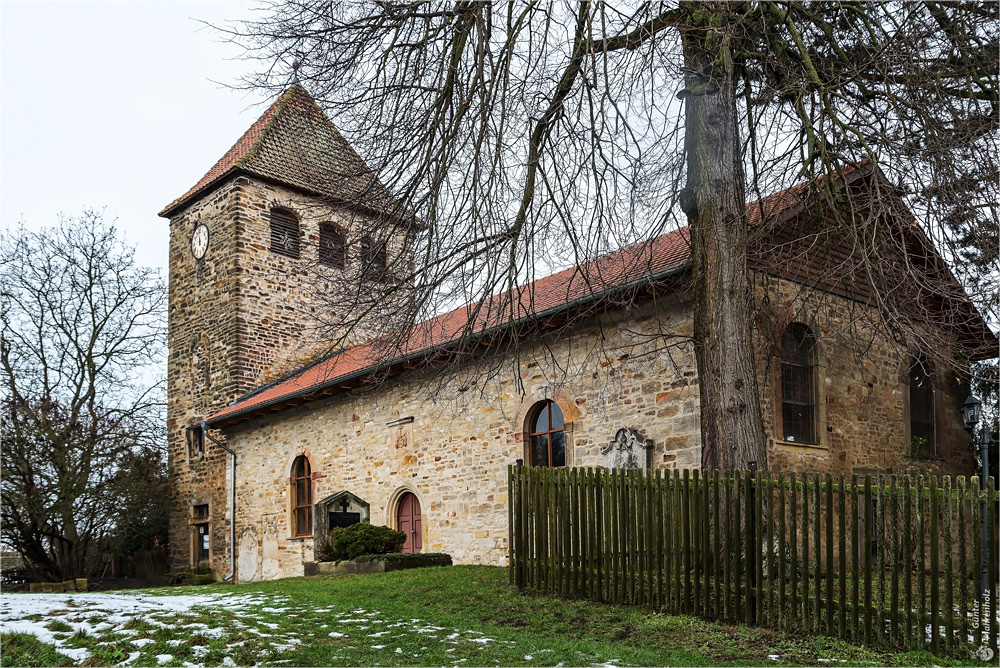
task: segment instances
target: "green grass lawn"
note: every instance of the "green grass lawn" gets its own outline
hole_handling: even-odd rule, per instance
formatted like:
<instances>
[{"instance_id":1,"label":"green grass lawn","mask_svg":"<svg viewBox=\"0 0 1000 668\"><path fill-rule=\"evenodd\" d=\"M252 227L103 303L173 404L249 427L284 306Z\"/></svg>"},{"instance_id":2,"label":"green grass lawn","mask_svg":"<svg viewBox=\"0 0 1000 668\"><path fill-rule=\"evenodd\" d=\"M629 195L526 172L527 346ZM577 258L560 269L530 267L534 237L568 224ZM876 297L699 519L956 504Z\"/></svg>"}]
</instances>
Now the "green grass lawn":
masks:
<instances>
[{"instance_id":1,"label":"green grass lawn","mask_svg":"<svg viewBox=\"0 0 1000 668\"><path fill-rule=\"evenodd\" d=\"M818 636L790 635L770 630L719 624L694 618L660 614L637 608L519 594L509 586L505 568L459 566L409 570L385 574L299 578L251 584L146 590L142 594L216 594L224 596L208 606L176 612L113 618L90 610L79 613L98 630L73 632L73 616L53 618L48 627L66 647L85 648L91 653L82 665L109 665L128 660L135 666L230 665L431 665L435 666L522 665L732 665L755 666L792 665L892 665L896 666L983 665L920 653L881 652ZM0 648L0 665L71 665L49 647L22 635L4 634Z\"/></svg>"}]
</instances>

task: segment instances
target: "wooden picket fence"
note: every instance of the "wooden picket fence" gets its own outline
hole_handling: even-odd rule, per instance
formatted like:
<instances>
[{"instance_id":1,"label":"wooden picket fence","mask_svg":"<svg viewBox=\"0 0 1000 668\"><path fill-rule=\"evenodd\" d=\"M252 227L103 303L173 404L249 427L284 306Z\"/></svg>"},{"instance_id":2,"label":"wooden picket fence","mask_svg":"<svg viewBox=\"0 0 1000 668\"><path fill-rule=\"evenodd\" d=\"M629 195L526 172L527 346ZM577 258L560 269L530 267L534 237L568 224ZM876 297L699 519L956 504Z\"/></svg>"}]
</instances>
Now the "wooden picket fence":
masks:
<instances>
[{"instance_id":1,"label":"wooden picket fence","mask_svg":"<svg viewBox=\"0 0 1000 668\"><path fill-rule=\"evenodd\" d=\"M896 649L926 649L938 654L963 656L997 650L998 496L992 477L981 491L978 479L895 476L804 475L741 471L635 471L511 466L509 470L510 577L512 585L542 593L645 606L664 611L834 636L865 644ZM987 592L979 591L983 568L989 574Z\"/></svg>"}]
</instances>

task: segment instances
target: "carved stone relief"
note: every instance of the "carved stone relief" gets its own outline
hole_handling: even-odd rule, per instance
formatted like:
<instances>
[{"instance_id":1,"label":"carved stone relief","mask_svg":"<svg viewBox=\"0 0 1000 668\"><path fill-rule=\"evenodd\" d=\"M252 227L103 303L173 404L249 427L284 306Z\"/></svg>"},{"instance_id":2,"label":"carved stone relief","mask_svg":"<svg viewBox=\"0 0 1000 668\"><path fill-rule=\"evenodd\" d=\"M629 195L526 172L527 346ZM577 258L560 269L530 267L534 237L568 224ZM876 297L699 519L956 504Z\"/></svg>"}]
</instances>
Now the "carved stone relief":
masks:
<instances>
[{"instance_id":1,"label":"carved stone relief","mask_svg":"<svg viewBox=\"0 0 1000 668\"><path fill-rule=\"evenodd\" d=\"M260 550L257 533L254 528L247 528L241 534L238 543L238 559L237 564L239 582L243 583L257 581L260 577Z\"/></svg>"},{"instance_id":2,"label":"carved stone relief","mask_svg":"<svg viewBox=\"0 0 1000 668\"><path fill-rule=\"evenodd\" d=\"M275 514L263 516L264 529L263 534L261 579L267 580L276 579L280 573L280 555L278 547L278 534L281 515Z\"/></svg>"},{"instance_id":3,"label":"carved stone relief","mask_svg":"<svg viewBox=\"0 0 1000 668\"><path fill-rule=\"evenodd\" d=\"M621 428L616 432L615 436L609 444L601 449L601 453L605 456L605 468L636 469L649 469L650 453L654 442L645 439L635 430L627 428Z\"/></svg>"}]
</instances>

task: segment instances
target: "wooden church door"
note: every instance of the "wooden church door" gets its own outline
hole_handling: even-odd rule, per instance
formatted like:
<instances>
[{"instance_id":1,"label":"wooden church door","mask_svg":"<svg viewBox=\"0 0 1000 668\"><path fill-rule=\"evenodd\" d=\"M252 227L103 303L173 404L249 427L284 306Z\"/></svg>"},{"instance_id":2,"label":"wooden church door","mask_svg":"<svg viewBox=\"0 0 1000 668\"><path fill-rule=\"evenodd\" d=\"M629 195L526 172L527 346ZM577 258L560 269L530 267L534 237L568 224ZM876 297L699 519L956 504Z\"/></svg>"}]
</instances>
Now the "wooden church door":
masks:
<instances>
[{"instance_id":1,"label":"wooden church door","mask_svg":"<svg viewBox=\"0 0 1000 668\"><path fill-rule=\"evenodd\" d=\"M407 539L401 551L408 553L419 553L422 547L421 524L421 511L419 501L413 493L406 493L400 500L397 513L397 529L407 534Z\"/></svg>"}]
</instances>

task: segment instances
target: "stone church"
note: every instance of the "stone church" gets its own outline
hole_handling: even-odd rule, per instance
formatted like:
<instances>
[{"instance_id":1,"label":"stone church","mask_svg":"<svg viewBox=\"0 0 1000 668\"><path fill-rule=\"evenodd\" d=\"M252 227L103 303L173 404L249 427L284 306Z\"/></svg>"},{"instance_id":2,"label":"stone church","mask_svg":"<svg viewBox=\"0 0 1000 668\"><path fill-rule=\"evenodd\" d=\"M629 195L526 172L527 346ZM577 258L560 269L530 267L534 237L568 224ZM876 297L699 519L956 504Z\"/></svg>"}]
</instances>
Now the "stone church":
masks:
<instances>
[{"instance_id":1,"label":"stone church","mask_svg":"<svg viewBox=\"0 0 1000 668\"><path fill-rule=\"evenodd\" d=\"M170 541L174 569L210 568L219 578L247 581L301 575L320 535L332 527L361 521L396 527L408 533L406 551L448 552L456 562L504 565L507 553L507 469L509 465L691 468L700 466L698 381L691 336L690 251L684 229L535 281L530 303L501 295L482 304L469 335L467 307L434 317L403 337L392 349L363 337L318 359L311 339L322 276L341 275L355 281L380 281L370 272L407 253L406 237L421 232L420 222L401 214L389 194L304 89L295 85L273 104L200 181L159 213L170 221L168 414L170 474L174 499ZM808 190L800 186L749 205L751 224L775 229L750 263L760 313L755 338L771 468L788 471L971 473L975 462L958 414L967 391L954 374L893 343L884 331L863 287L830 269L838 254L818 251L802 232L809 217ZM982 319L972 312L974 326L944 333L946 339L970 338L996 346ZM476 363L455 362L457 349L470 343L490 359L484 375ZM515 314L516 333L498 313Z\"/></svg>"}]
</instances>

